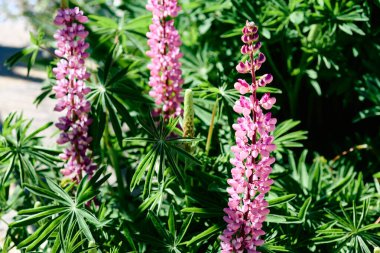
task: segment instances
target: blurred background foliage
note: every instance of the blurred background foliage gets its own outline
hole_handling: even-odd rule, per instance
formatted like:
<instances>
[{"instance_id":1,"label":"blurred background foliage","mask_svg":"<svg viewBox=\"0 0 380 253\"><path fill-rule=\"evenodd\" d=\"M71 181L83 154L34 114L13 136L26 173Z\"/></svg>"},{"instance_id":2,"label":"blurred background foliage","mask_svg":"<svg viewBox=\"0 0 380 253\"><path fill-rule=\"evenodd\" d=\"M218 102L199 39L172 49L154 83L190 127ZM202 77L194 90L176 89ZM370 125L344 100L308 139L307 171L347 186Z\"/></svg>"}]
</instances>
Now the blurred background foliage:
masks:
<instances>
[{"instance_id":1,"label":"blurred background foliage","mask_svg":"<svg viewBox=\"0 0 380 253\"><path fill-rule=\"evenodd\" d=\"M378 164L379 160L374 153L379 150L376 144L379 131L379 81L380 25L376 18L379 14L379 1L298 0L242 1L238 0L218 1L190 1L184 0L180 2L183 9L176 23L183 40L185 87L202 87L203 91L210 87L220 87L225 84L230 85L235 78L234 67L240 56L239 49L240 26L247 20L253 20L259 25L267 61L264 71L272 73L275 77L274 86L283 92L277 96L279 106L277 116L280 121L290 118L301 121L300 127L309 131L308 140L304 145L331 158L353 146L366 143L360 140L370 136L373 140L362 153ZM88 25L92 32L90 41L93 59L100 65L104 57L104 52L110 51L116 40L120 42L122 52L118 63L124 66L133 63L136 74L129 79L140 87L147 89L146 80L148 73L145 67L149 59L143 54L147 49L145 37L150 20L149 14L145 9L145 1L103 1L76 2L90 15L91 21ZM22 0L23 13L36 28L44 32L47 47L52 47L51 35L56 29L51 23L52 13L45 10L56 8L56 3L49 1L38 1L32 3ZM376 168L375 164L369 168L373 172Z\"/></svg>"},{"instance_id":2,"label":"blurred background foliage","mask_svg":"<svg viewBox=\"0 0 380 253\"><path fill-rule=\"evenodd\" d=\"M175 23L182 37L184 87L194 90L196 139L173 139L173 133L182 134L174 128L181 120L157 127L151 121L147 108L154 103L149 97L146 33L151 20L144 1L125 0L121 1L94 0L90 1L71 1L71 5L79 5L89 16L90 69L93 74L89 84L93 90L89 95L94 119L92 129L94 157L99 164L107 165L116 175L117 184L106 183L99 192L103 203L100 207L88 207L94 217L85 216L91 229L104 231L91 234L86 228L83 237L97 242L100 252L218 252L219 246L217 236L224 227L222 208L227 204L226 180L229 176L229 150L234 141L231 127L236 116L231 107L239 95L232 87L238 76L234 68L240 59L240 33L246 20L252 20L258 24L267 63L263 65L262 73L273 73L273 85L258 92L272 91L278 100L274 113L280 123L274 133L278 148L275 154L277 161L273 175L275 183L268 199L272 208L265 227L268 232L267 244L261 249L265 252L372 252L375 246L380 244L379 225L374 223L379 218L380 202L379 170L380 162L380 27L379 23L380 5L379 0L260 0L254 1L232 0L179 0L182 9ZM38 149L29 146L38 144L40 131L28 136L26 122L22 116L12 115L4 126L0 152L0 169L7 171L5 179L15 170L13 178L31 183L40 175L50 175L48 168L58 171L53 162L56 150ZM54 46L52 35L57 28L52 24L53 15L59 5L54 1L21 1L22 13L37 31L31 37L31 46L6 61L9 67L22 60L30 67L46 67L50 75L35 103L53 98L51 89L54 84L51 68L56 60L51 56ZM9 202L8 190L10 183L4 183L1 194L2 212L11 209L30 208L39 195L27 195L25 203ZM80 235L59 235L67 223L63 222L51 236L47 248L60 240L75 243ZM9 236L15 244L28 245L26 229L20 234L20 220L11 228ZM190 153L181 148L181 142L193 142L193 149ZM24 147L29 153L20 156L13 146ZM82 221L73 221L71 227L84 226ZM76 252L61 246L62 252ZM210 134L210 143L207 147L206 137ZM52 185L43 184L52 192ZM34 174L33 166L40 169Z\"/></svg>"}]
</instances>

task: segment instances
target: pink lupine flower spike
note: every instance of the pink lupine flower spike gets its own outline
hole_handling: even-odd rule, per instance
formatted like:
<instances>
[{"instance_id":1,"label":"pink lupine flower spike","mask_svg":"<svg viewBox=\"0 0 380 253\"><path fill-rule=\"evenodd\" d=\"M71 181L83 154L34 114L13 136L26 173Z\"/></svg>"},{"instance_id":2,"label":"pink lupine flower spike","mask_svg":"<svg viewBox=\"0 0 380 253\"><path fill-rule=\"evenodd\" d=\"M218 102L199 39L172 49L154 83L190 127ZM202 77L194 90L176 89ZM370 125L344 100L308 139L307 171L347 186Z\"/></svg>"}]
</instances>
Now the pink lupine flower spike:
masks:
<instances>
[{"instance_id":1,"label":"pink lupine flower spike","mask_svg":"<svg viewBox=\"0 0 380 253\"><path fill-rule=\"evenodd\" d=\"M167 119L172 116L178 116L182 114L181 104L183 99L180 95L181 87L183 83L181 68L181 64L178 60L183 56L179 49L182 43L178 32L175 28L173 19L168 19L169 16L173 18L177 16L180 8L177 4L177 0L148 0L146 8L153 13L152 23L149 27L151 31L147 33L149 49L146 54L151 58L151 63L147 66L150 70L150 77L149 84L152 88L149 94L154 100L158 107L154 112L155 115L163 114L164 118Z\"/></svg>"},{"instance_id":2,"label":"pink lupine flower spike","mask_svg":"<svg viewBox=\"0 0 380 253\"><path fill-rule=\"evenodd\" d=\"M88 128L92 121L88 115L91 109L90 102L86 100L85 95L90 92L90 88L86 87L85 81L89 78L90 74L86 71L85 60L90 55L84 51L90 46L84 41L88 34L83 25L88 19L78 7L71 9L60 9L54 21L55 24L64 27L55 33L54 38L56 39L58 49L54 52L61 59L53 70L56 76L57 82L53 89L58 100L55 110L60 112L65 111L65 116L60 118L56 126L62 131L57 141L58 144L70 143L60 157L66 161L65 168L61 171L64 176L68 176L74 180L79 181L82 177L84 173L91 175L96 168L96 166L88 156L88 150L91 139L88 133Z\"/></svg>"},{"instance_id":3,"label":"pink lupine flower spike","mask_svg":"<svg viewBox=\"0 0 380 253\"><path fill-rule=\"evenodd\" d=\"M258 27L252 22L247 21L241 38L244 44L241 49L241 53L249 56L249 61L238 63L236 70L243 74L250 73L252 80L250 84L242 79L238 79L234 86L237 91L242 95L233 107L234 111L242 115L233 126L235 133L236 145L231 148L235 156L230 160L233 167L232 172L232 178L227 181L230 186L227 190L229 196L228 207L224 209L226 215L224 219L228 225L220 237L222 253L258 253L257 246L261 246L264 242L262 236L266 233L261 229L269 211L267 202L264 198L266 193L270 190L270 186L274 181L268 177L272 170L271 166L275 160L270 154L276 148L273 142L274 138L271 134L275 127L276 119L271 117L271 113L264 111L271 109L276 100L267 93L259 100L256 93L257 89L270 83L274 77L268 73L256 79L256 72L266 60L264 54L258 52L261 46L258 33Z\"/></svg>"}]
</instances>

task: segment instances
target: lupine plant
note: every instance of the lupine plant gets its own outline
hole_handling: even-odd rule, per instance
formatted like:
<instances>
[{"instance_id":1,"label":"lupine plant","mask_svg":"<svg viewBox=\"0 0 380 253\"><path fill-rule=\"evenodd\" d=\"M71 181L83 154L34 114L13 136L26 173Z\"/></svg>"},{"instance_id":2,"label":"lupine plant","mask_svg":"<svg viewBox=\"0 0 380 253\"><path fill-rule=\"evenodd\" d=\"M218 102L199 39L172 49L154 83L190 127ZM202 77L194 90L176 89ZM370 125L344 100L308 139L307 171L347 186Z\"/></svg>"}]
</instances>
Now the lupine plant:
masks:
<instances>
[{"instance_id":1,"label":"lupine plant","mask_svg":"<svg viewBox=\"0 0 380 253\"><path fill-rule=\"evenodd\" d=\"M174 28L174 19L169 20L168 17L175 18L178 14L180 8L177 4L177 0L149 0L146 8L153 13L152 23L149 28L151 29L147 34L150 49L147 54L152 60L148 67L150 71L149 85L153 88L149 93L159 107L156 111L157 115L162 112L165 118L181 115L181 103L183 100L180 94L181 90L181 86L183 82L181 68L181 64L179 61L182 55L180 51L181 40L177 30Z\"/></svg>"},{"instance_id":2,"label":"lupine plant","mask_svg":"<svg viewBox=\"0 0 380 253\"><path fill-rule=\"evenodd\" d=\"M88 134L88 128L92 121L88 114L92 107L85 97L92 89L86 87L85 81L89 78L90 73L86 72L85 60L90 55L84 51L90 46L84 41L88 34L83 25L88 19L78 7L71 9L67 8L59 10L54 22L55 24L64 26L64 29L58 30L54 37L57 42L58 49L54 52L57 56L62 58L53 70L57 79L57 83L53 89L58 100L55 110L60 112L64 111L66 115L59 118L59 122L55 125L62 131L57 141L58 144L70 143L70 147L66 149L60 157L66 161L65 168L61 171L64 176L68 176L79 181L84 173L91 175L96 168L96 166L88 156L88 149L91 138Z\"/></svg>"},{"instance_id":3,"label":"lupine plant","mask_svg":"<svg viewBox=\"0 0 380 253\"><path fill-rule=\"evenodd\" d=\"M53 100L62 117L56 122L57 130L52 122L39 127L25 115L15 112L5 117L0 132L0 251L5 252L102 253L149 252L201 253L222 252L240 253L251 252L377 252L380 245L379 220L380 200L380 176L375 169L378 162L376 138L371 138L376 129L370 129L365 133L354 130L349 121L360 118L359 125L376 119L376 96L378 75L376 69L378 46L376 22L370 19L378 12L379 1L300 0L287 2L280 0L258 1L227 0L65 1L59 2L40 0L34 8L25 9L25 15L38 30L31 34L31 45L12 56L6 63L10 67L21 61L26 63L28 69L45 67L48 75L36 100L38 106L45 100ZM348 113L342 108L350 108L351 116L345 119L343 128L332 124ZM321 125L320 115L335 117ZM329 102L326 110L318 105L325 100ZM347 131L349 135L339 142L340 134ZM324 142L316 146L319 137ZM355 101L357 93L362 101ZM359 83L350 85L350 79Z\"/></svg>"},{"instance_id":4,"label":"lupine plant","mask_svg":"<svg viewBox=\"0 0 380 253\"><path fill-rule=\"evenodd\" d=\"M262 224L265 220L266 216L269 212L268 206L268 202L264 200L266 193L270 190L270 186L274 181L268 177L272 170L272 165L275 159L269 155L275 148L273 142L274 138L270 134L275 128L276 119L271 117L271 113L264 114L262 110L267 110L271 109L276 100L266 92L259 101L256 91L259 87L264 87L271 82L273 78L270 74L265 74L256 80L256 71L260 69L262 64L265 60L265 56L261 53L257 53L262 44L258 40L258 28L255 23L247 21L243 29L242 40L244 44L241 49L242 54L250 56L246 63L240 62L236 68L238 72L244 74L249 73L252 79L250 84L243 79L239 79L234 86L242 95L249 93L249 97L243 96L237 101L234 107L234 111L244 116L237 118L237 124L232 125L235 131L236 145L231 148L235 157L231 159L231 163L234 167L231 172L233 177L227 181L230 186L227 190L230 196L228 206L225 210L226 215L224 218L228 224L221 237L222 243L222 252L240 252L245 250L250 253L257 253L257 246L261 246L264 242L261 238L265 233L262 229Z\"/></svg>"}]
</instances>

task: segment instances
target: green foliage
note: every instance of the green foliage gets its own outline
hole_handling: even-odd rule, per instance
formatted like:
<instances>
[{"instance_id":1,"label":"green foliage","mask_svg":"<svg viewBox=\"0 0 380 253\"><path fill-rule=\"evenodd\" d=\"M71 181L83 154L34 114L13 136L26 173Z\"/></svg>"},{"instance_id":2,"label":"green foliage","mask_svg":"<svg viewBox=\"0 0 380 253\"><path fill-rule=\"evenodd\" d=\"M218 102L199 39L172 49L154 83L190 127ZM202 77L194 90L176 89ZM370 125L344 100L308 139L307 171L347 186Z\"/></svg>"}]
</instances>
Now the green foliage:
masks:
<instances>
[{"instance_id":1,"label":"green foliage","mask_svg":"<svg viewBox=\"0 0 380 253\"><path fill-rule=\"evenodd\" d=\"M14 112L5 119L0 137L0 216L15 210L19 213L11 224L1 250L6 253L16 246L24 252L113 252L189 252L220 252L219 235L225 227L223 217L228 198L226 181L230 176L230 147L236 142L232 126L237 116L232 108L239 95L233 86L237 78L235 67L240 57L240 29L247 19L258 23L267 62L261 73L273 73L273 86L258 88L258 93L271 92L278 100L272 112L279 121L274 134L277 147L275 152L276 162L271 176L275 182L267 198L271 211L264 225L266 243L259 250L263 252L371 252L380 244L378 218L380 188L379 163L379 110L380 76L378 71L380 47L378 23L374 20L380 10L378 1L357 0L291 0L247 1L239 0L181 0L182 10L175 22L182 38L184 88L193 90L194 112L194 138L182 138L181 119L152 119L150 112L155 103L148 96L149 80L146 35L151 19L143 1L123 0L116 6L113 1L80 1L71 1L70 5L78 5L91 17L86 27L89 31L90 55L88 70L92 74L87 83L92 89L87 98L91 101L93 122L91 126L93 158L100 168L92 178L83 178L78 185L65 183L58 172L62 165L57 150L43 146L53 141L40 135L51 123L32 131L32 123ZM37 35L31 34L31 45L10 58L6 63L10 67L26 58L28 71L36 64L47 67L48 78L35 102L38 106L44 99L54 99L52 88L55 82L52 70L57 61L52 55L40 57L39 52L52 52L54 27L50 20L59 3L44 0L24 12L32 24L40 29Z\"/></svg>"},{"instance_id":2,"label":"green foliage","mask_svg":"<svg viewBox=\"0 0 380 253\"><path fill-rule=\"evenodd\" d=\"M276 152L285 152L286 149L297 147L303 147L303 144L299 142L299 141L307 139L307 131L297 130L299 131L291 132L289 133L290 130L298 125L299 125L300 121L294 121L290 119L282 122L276 126L276 128L273 133L275 137L275 141L276 147L277 147Z\"/></svg>"},{"instance_id":3,"label":"green foliage","mask_svg":"<svg viewBox=\"0 0 380 253\"><path fill-rule=\"evenodd\" d=\"M163 120L160 121L158 126L156 128L153 118L149 118L147 122L141 122L141 125L148 136L147 138L141 137L133 137L124 140L127 141L136 141L149 143L149 145L145 147L147 149L145 158L143 157L132 178L130 186L132 190L138 185L147 170L147 172L143 194L143 198L150 196L151 189L154 184L153 180L154 172L157 167L157 178L159 184L165 181L165 170L167 167L171 168L171 172L182 186L184 183L184 177L183 169L179 167L177 156L192 162L195 164L200 164L200 162L181 147L179 147L181 143L194 141L194 138L183 138L173 137L179 120L170 119L167 125Z\"/></svg>"},{"instance_id":4,"label":"green foliage","mask_svg":"<svg viewBox=\"0 0 380 253\"><path fill-rule=\"evenodd\" d=\"M30 33L30 39L31 45L28 47L15 54L6 60L4 64L6 67L11 68L19 61L24 58L28 57L27 64L27 76L29 76L31 68L35 63L40 49L44 49L43 44L44 35L46 35L40 29L36 34Z\"/></svg>"},{"instance_id":5,"label":"green foliage","mask_svg":"<svg viewBox=\"0 0 380 253\"><path fill-rule=\"evenodd\" d=\"M358 117L354 120L357 121L362 120L367 118L372 117L380 116L380 80L376 77L374 78L368 75L364 77L364 81L365 85L361 87L358 87L357 91L359 94L359 99L363 101L364 100L370 101L373 105L373 107L360 111Z\"/></svg>"},{"instance_id":6,"label":"green foliage","mask_svg":"<svg viewBox=\"0 0 380 253\"><path fill-rule=\"evenodd\" d=\"M41 127L29 133L30 127L32 123L32 120L25 120L22 115L18 115L15 113L11 113L5 120L3 124L3 128L0 134L0 162L7 166L2 170L1 187L5 184L13 171L16 171L21 183L25 183L26 173L33 182L37 182L37 172L39 172L38 168L49 167L51 168L56 166L55 164L61 160L57 157L58 153L56 150L46 148L40 145L40 140L42 137L38 135L53 124L52 123L48 123Z\"/></svg>"},{"instance_id":7,"label":"green foliage","mask_svg":"<svg viewBox=\"0 0 380 253\"><path fill-rule=\"evenodd\" d=\"M324 225L317 231L318 235L314 240L317 244L324 244L337 243L334 250L337 251L354 249L355 252L372 252L372 248L378 246L380 242L380 236L374 232L380 228L380 224L372 224L364 225L363 222L368 219L369 205L367 200L362 203L362 208L356 206L354 201L351 208L352 212L350 216L342 205L341 210L342 214L337 214L328 210L326 210L331 221Z\"/></svg>"},{"instance_id":8,"label":"green foliage","mask_svg":"<svg viewBox=\"0 0 380 253\"><path fill-rule=\"evenodd\" d=\"M89 222L97 228L102 228L105 224L100 222L94 215L85 208L85 204L95 198L99 193L99 187L108 179L109 175L99 179L105 170L104 168L98 170L91 179L84 177L78 186L74 199L69 195L72 185L65 189L63 189L48 177L42 187L28 184L25 184L25 188L32 193L39 197L50 200L54 204L22 210L17 214L21 215L20 219L10 224L10 228L17 227L24 227L38 222L40 225L36 231L18 244L17 248L24 248L28 251L34 250L51 237L55 237L52 252L58 252L59 248L63 247L65 252L76 252L77 248L81 247L83 243L79 239L83 233L86 239L90 241L95 240L88 224ZM79 231L74 233L75 229Z\"/></svg>"}]
</instances>

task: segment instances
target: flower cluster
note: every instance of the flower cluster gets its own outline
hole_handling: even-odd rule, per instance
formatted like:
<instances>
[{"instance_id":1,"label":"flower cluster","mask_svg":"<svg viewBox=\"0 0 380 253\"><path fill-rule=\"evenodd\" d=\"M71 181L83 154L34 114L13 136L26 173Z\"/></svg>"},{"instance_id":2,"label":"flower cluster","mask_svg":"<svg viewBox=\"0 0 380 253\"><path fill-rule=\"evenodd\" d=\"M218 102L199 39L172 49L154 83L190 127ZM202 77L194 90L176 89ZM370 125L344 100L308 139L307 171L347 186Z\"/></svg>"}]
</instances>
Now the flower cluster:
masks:
<instances>
[{"instance_id":1,"label":"flower cluster","mask_svg":"<svg viewBox=\"0 0 380 253\"><path fill-rule=\"evenodd\" d=\"M152 23L150 26L150 30L147 34L150 50L146 53L151 59L151 63L147 66L150 70L150 77L149 84L152 88L148 95L155 99L155 104L159 107L155 112L156 115L162 113L166 119L172 116L178 116L182 114L181 104L183 99L180 95L181 87L183 83L181 67L179 60L182 56L180 49L182 43L178 32L175 28L173 19L168 20L169 16L173 18L176 17L180 8L177 4L177 0L148 0L147 9L153 13Z\"/></svg>"},{"instance_id":2,"label":"flower cluster","mask_svg":"<svg viewBox=\"0 0 380 253\"><path fill-rule=\"evenodd\" d=\"M221 236L222 253L257 253L257 247L265 243L260 237L266 233L262 230L262 225L269 211L267 202L264 198L266 193L270 190L270 186L274 181L268 177L272 170L271 166L275 160L269 153L277 148L273 145L274 138L269 134L275 129L276 119L272 117L270 112L264 110L270 110L276 101L269 93L264 94L259 101L256 95L257 88L269 84L273 78L269 73L256 79L256 72L265 60L264 54L258 52L261 46L258 40L258 29L254 22L247 22L243 30L242 40L244 44L241 49L241 53L249 56L249 60L239 63L236 68L238 72L243 74L250 73L253 80L250 84L243 79L239 79L234 86L242 95L233 107L234 111L242 115L232 127L235 131L236 145L231 148L235 158L231 158L232 170L232 179L227 180L230 187L226 190L230 194L228 205L224 210L226 214L224 219L228 225Z\"/></svg>"},{"instance_id":3,"label":"flower cluster","mask_svg":"<svg viewBox=\"0 0 380 253\"><path fill-rule=\"evenodd\" d=\"M83 172L91 175L97 167L87 155L91 138L88 134L88 128L92 121L87 114L90 112L91 106L84 96L90 92L90 88L86 87L85 80L89 78L90 74L86 71L85 60L90 55L84 51L90 46L85 41L88 34L83 25L88 19L78 7L71 9L60 9L54 21L55 24L64 27L55 33L54 38L56 39L58 48L54 53L61 58L57 65L53 70L56 76L57 82L53 89L58 100L55 111L65 111L65 116L60 118L56 126L62 131L57 141L58 144L71 143L59 157L66 161L65 168L61 171L64 176L68 176L75 180L80 180Z\"/></svg>"}]
</instances>

